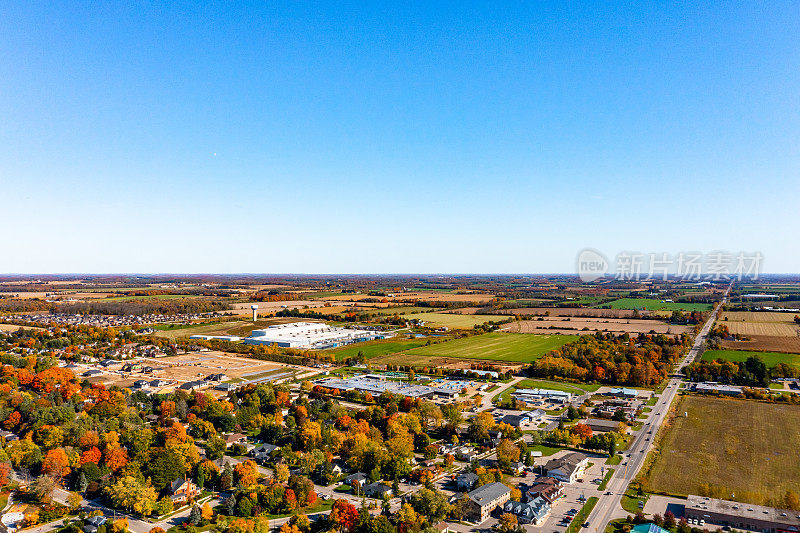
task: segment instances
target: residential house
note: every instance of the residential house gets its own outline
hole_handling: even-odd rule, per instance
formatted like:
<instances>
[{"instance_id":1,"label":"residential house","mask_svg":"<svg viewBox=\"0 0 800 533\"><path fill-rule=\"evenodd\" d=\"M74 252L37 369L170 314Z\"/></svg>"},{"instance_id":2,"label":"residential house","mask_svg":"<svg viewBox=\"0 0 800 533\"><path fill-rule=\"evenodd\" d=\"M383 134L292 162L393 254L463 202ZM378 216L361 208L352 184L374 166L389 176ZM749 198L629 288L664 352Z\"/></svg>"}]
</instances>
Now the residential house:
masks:
<instances>
[{"instance_id":1,"label":"residential house","mask_svg":"<svg viewBox=\"0 0 800 533\"><path fill-rule=\"evenodd\" d=\"M506 503L510 498L511 489L502 483L497 482L484 485L468 493L468 498L466 508L466 518L478 524L482 523L488 519L492 511Z\"/></svg>"},{"instance_id":2,"label":"residential house","mask_svg":"<svg viewBox=\"0 0 800 533\"><path fill-rule=\"evenodd\" d=\"M354 482L358 482L360 486L364 486L368 480L368 476L360 471L356 473L352 474L345 478L345 483L352 486Z\"/></svg>"},{"instance_id":3,"label":"residential house","mask_svg":"<svg viewBox=\"0 0 800 533\"><path fill-rule=\"evenodd\" d=\"M169 491L170 497L174 504L179 505L183 505L196 498L199 493L197 485L185 478L181 479L178 479L172 482L169 487Z\"/></svg>"},{"instance_id":4,"label":"residential house","mask_svg":"<svg viewBox=\"0 0 800 533\"><path fill-rule=\"evenodd\" d=\"M365 485L362 488L363 493L372 498L380 499L384 497L384 495L391 497L392 493L392 488L385 484L378 482Z\"/></svg>"},{"instance_id":5,"label":"residential house","mask_svg":"<svg viewBox=\"0 0 800 533\"><path fill-rule=\"evenodd\" d=\"M247 436L241 433L232 433L224 437L228 447L234 444L247 444Z\"/></svg>"},{"instance_id":6,"label":"residential house","mask_svg":"<svg viewBox=\"0 0 800 533\"><path fill-rule=\"evenodd\" d=\"M85 520L85 524L83 527L83 531L86 533L96 533L99 527L107 522L107 518L102 515L98 516L91 517Z\"/></svg>"},{"instance_id":7,"label":"residential house","mask_svg":"<svg viewBox=\"0 0 800 533\"><path fill-rule=\"evenodd\" d=\"M272 444L262 444L250 450L250 454L255 460L259 462L269 460L272 453L280 447Z\"/></svg>"},{"instance_id":8,"label":"residential house","mask_svg":"<svg viewBox=\"0 0 800 533\"><path fill-rule=\"evenodd\" d=\"M456 477L455 481L456 487L458 491L467 492L471 490L479 480L478 476L473 472L469 472L460 475Z\"/></svg>"}]
</instances>

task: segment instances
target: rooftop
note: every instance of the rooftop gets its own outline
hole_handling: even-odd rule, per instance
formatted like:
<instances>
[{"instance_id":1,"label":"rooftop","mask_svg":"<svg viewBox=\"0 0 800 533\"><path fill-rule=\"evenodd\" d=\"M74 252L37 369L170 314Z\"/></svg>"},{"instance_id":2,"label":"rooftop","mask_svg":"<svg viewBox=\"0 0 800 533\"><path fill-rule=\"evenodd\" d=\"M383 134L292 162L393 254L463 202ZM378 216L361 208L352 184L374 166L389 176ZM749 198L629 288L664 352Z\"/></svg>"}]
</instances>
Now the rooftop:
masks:
<instances>
[{"instance_id":1,"label":"rooftop","mask_svg":"<svg viewBox=\"0 0 800 533\"><path fill-rule=\"evenodd\" d=\"M764 506L717 499L708 497L693 495L688 495L686 506L687 511L691 509L701 513L704 511L710 511L715 513L758 520L765 520L800 527L800 512L796 511L778 509Z\"/></svg>"}]
</instances>

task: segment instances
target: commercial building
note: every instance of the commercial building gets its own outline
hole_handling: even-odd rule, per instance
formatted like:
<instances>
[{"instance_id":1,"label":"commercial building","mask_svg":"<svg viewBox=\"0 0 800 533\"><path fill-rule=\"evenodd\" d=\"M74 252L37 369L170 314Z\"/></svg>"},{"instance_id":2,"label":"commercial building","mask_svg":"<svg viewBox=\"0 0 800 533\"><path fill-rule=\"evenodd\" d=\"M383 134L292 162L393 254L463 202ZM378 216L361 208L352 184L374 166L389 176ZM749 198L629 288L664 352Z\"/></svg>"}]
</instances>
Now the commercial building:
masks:
<instances>
[{"instance_id":1,"label":"commercial building","mask_svg":"<svg viewBox=\"0 0 800 533\"><path fill-rule=\"evenodd\" d=\"M568 392L548 389L518 389L511 395L517 400L527 403L536 403L544 400L557 403L566 403L572 400L572 394Z\"/></svg>"},{"instance_id":2,"label":"commercial building","mask_svg":"<svg viewBox=\"0 0 800 533\"><path fill-rule=\"evenodd\" d=\"M315 322L295 322L291 323L274 325L264 329L253 330L250 336L244 339L243 343L257 345L262 344L290 348L325 349L354 343L387 338L388 334L381 331L366 329L355 329L343 328Z\"/></svg>"},{"instance_id":3,"label":"commercial building","mask_svg":"<svg viewBox=\"0 0 800 533\"><path fill-rule=\"evenodd\" d=\"M467 494L466 510L467 518L475 523L479 524L487 520L492 512L499 506L503 506L510 498L510 488L501 483L496 482L484 485L472 491Z\"/></svg>"},{"instance_id":4,"label":"commercial building","mask_svg":"<svg viewBox=\"0 0 800 533\"><path fill-rule=\"evenodd\" d=\"M540 525L544 522L551 509L551 505L546 499L539 497L525 503L508 500L505 504L503 508L505 512L514 514L517 518L519 523L527 524Z\"/></svg>"},{"instance_id":5,"label":"commercial building","mask_svg":"<svg viewBox=\"0 0 800 533\"><path fill-rule=\"evenodd\" d=\"M534 484L526 491L526 498L530 501L541 497L548 501L551 504L563 496L563 488L560 481L551 477L540 477L534 480Z\"/></svg>"},{"instance_id":6,"label":"commercial building","mask_svg":"<svg viewBox=\"0 0 800 533\"><path fill-rule=\"evenodd\" d=\"M694 520L725 527L767 533L800 532L800 512L712 498L694 495L688 495L684 516L690 521Z\"/></svg>"},{"instance_id":7,"label":"commercial building","mask_svg":"<svg viewBox=\"0 0 800 533\"><path fill-rule=\"evenodd\" d=\"M599 432L597 433L608 432L615 432L619 431L622 426L621 422L613 420L601 419L589 418L584 423L591 428L593 432Z\"/></svg>"},{"instance_id":8,"label":"commercial building","mask_svg":"<svg viewBox=\"0 0 800 533\"><path fill-rule=\"evenodd\" d=\"M362 392L368 392L374 395L381 395L384 391L414 398L432 398L436 396L444 398L455 398L461 391L450 388L416 385L401 381L387 381L384 376L375 374L367 374L346 378L327 378L316 381L314 384L330 389L337 389L341 391L356 390Z\"/></svg>"},{"instance_id":9,"label":"commercial building","mask_svg":"<svg viewBox=\"0 0 800 533\"><path fill-rule=\"evenodd\" d=\"M575 483L582 474L588 463L588 458L585 454L578 452L571 452L558 458L552 459L545 465L544 469L547 476L552 477L564 483Z\"/></svg>"},{"instance_id":10,"label":"commercial building","mask_svg":"<svg viewBox=\"0 0 800 533\"><path fill-rule=\"evenodd\" d=\"M703 382L695 384L693 390L699 393L727 395L732 396L739 396L743 394L743 390L742 387L722 384L714 382Z\"/></svg>"}]
</instances>

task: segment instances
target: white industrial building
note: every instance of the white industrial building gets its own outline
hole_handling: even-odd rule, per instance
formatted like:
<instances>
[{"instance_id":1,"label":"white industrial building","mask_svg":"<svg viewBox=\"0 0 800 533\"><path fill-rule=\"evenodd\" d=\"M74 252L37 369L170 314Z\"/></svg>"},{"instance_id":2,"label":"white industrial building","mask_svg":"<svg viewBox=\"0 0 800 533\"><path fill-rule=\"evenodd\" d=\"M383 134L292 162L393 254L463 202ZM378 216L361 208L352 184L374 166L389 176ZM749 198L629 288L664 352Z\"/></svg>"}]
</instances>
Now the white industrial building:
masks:
<instances>
[{"instance_id":1,"label":"white industrial building","mask_svg":"<svg viewBox=\"0 0 800 533\"><path fill-rule=\"evenodd\" d=\"M381 331L343 328L315 322L295 322L284 324L274 325L264 329L253 330L250 336L244 339L244 344L257 344L274 345L287 348L309 348L318 349L331 348L354 343L386 338L391 335Z\"/></svg>"}]
</instances>

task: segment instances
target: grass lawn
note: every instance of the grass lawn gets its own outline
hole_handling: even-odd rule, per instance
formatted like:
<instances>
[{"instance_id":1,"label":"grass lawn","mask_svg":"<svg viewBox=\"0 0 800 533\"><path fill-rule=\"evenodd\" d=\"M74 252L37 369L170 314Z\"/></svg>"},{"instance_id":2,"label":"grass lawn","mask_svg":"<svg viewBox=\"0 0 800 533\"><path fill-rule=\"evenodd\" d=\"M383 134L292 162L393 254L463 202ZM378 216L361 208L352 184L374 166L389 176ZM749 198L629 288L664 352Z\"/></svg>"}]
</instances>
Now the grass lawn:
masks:
<instances>
[{"instance_id":1,"label":"grass lawn","mask_svg":"<svg viewBox=\"0 0 800 533\"><path fill-rule=\"evenodd\" d=\"M736 500L757 504L776 505L789 489L800 493L800 476L786 474L798 472L797 444L800 440L800 406L694 396L683 396L674 410L678 413L688 412L688 417L678 416L671 423L660 445L660 452L645 479L645 491L660 491L678 495L695 494L729 498L733 492Z\"/></svg>"},{"instance_id":2,"label":"grass lawn","mask_svg":"<svg viewBox=\"0 0 800 533\"><path fill-rule=\"evenodd\" d=\"M711 309L711 304L699 303L691 303L663 302L657 299L639 298L621 298L601 305L596 307L616 309L636 309L654 311L662 310L671 311L677 310L688 311L707 311Z\"/></svg>"},{"instance_id":3,"label":"grass lawn","mask_svg":"<svg viewBox=\"0 0 800 533\"><path fill-rule=\"evenodd\" d=\"M586 520L597 503L599 498L595 496L588 498L586 502L576 515L564 533L575 533L579 531Z\"/></svg>"},{"instance_id":4,"label":"grass lawn","mask_svg":"<svg viewBox=\"0 0 800 533\"><path fill-rule=\"evenodd\" d=\"M615 470L613 469L609 468L604 477L602 481L598 486L598 490L603 491L606 489L608 483L613 475Z\"/></svg>"},{"instance_id":5,"label":"grass lawn","mask_svg":"<svg viewBox=\"0 0 800 533\"><path fill-rule=\"evenodd\" d=\"M549 456L554 454L557 452L562 450L564 448L550 446L541 444L537 445L532 445L528 446L528 450L533 451L538 451L542 453L542 456Z\"/></svg>"},{"instance_id":6,"label":"grass lawn","mask_svg":"<svg viewBox=\"0 0 800 533\"><path fill-rule=\"evenodd\" d=\"M618 465L621 463L622 457L620 454L616 454L612 457L609 457L606 461L606 465Z\"/></svg>"},{"instance_id":7,"label":"grass lawn","mask_svg":"<svg viewBox=\"0 0 800 533\"><path fill-rule=\"evenodd\" d=\"M406 352L411 355L449 357L465 359L481 359L520 362L530 362L539 358L546 353L562 346L567 343L577 339L577 336L565 335L543 335L494 332L490 333L452 340L411 349Z\"/></svg>"},{"instance_id":8,"label":"grass lawn","mask_svg":"<svg viewBox=\"0 0 800 533\"><path fill-rule=\"evenodd\" d=\"M331 350L327 350L326 353L331 353L335 355L337 361L344 360L348 358L355 357L360 351L369 359L380 356L393 354L424 345L430 340L426 338L393 338L391 339L381 340L358 343Z\"/></svg>"},{"instance_id":9,"label":"grass lawn","mask_svg":"<svg viewBox=\"0 0 800 533\"><path fill-rule=\"evenodd\" d=\"M767 367L773 367L780 363L784 363L800 369L800 354L793 354L773 352L757 351L731 350L706 350L702 356L702 360L711 361L719 359L736 362L743 362L752 356L758 356L763 360Z\"/></svg>"},{"instance_id":10,"label":"grass lawn","mask_svg":"<svg viewBox=\"0 0 800 533\"><path fill-rule=\"evenodd\" d=\"M325 501L319 498L314 506L302 508L300 511L303 514L310 514L330 510L333 505L333 499ZM265 515L269 520L288 517L296 513L288 513L284 514L271 515Z\"/></svg>"}]
</instances>

